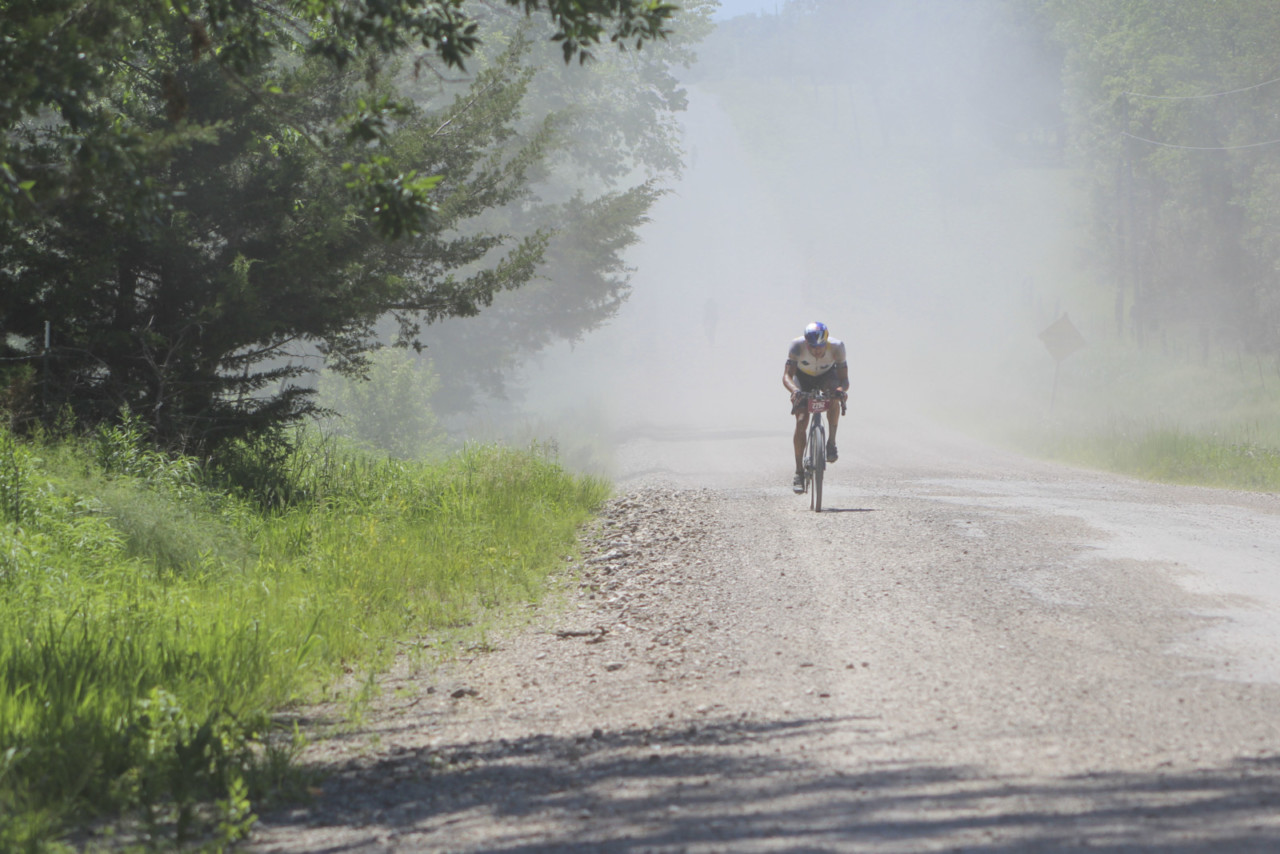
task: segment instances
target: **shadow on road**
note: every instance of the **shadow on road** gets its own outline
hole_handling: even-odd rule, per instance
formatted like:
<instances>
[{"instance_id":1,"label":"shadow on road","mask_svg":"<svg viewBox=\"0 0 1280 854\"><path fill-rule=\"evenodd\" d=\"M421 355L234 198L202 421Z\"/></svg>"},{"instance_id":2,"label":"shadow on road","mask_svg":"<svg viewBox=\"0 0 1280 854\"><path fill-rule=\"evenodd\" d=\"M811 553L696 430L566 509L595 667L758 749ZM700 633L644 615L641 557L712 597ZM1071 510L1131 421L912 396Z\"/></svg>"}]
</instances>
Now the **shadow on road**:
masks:
<instances>
[{"instance_id":1,"label":"shadow on road","mask_svg":"<svg viewBox=\"0 0 1280 854\"><path fill-rule=\"evenodd\" d=\"M681 849L824 851L1047 851L1080 848L1105 851L1220 852L1280 850L1280 760L1239 760L1222 766L1167 773L1109 773L1039 778L995 777L976 767L905 763L827 762L816 743L835 738L849 744L877 738L874 721L830 718L762 722L730 720L559 737L540 735L516 741L467 742L414 750L340 769L319 802L268 820L286 833L290 825L358 827L393 850L567 851L620 852ZM364 850L347 840L314 852Z\"/></svg>"}]
</instances>

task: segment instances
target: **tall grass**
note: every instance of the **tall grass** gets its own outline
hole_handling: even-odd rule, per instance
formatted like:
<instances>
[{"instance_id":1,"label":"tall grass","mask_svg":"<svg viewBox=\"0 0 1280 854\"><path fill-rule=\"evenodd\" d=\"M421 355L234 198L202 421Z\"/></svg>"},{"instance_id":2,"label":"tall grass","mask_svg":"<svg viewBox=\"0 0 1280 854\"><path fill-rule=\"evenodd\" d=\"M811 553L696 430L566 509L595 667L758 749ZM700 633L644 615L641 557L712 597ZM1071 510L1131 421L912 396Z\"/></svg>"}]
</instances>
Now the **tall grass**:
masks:
<instances>
[{"instance_id":1,"label":"tall grass","mask_svg":"<svg viewBox=\"0 0 1280 854\"><path fill-rule=\"evenodd\" d=\"M1155 348L1142 351L1105 339L1064 363L1056 398L1050 396L1047 381L1039 389L1011 380L980 401L986 410L955 408L947 415L968 429L1026 452L1066 462L1160 481L1260 491L1280 490L1280 378L1260 368L1257 359L1219 358L1208 360L1173 357Z\"/></svg>"},{"instance_id":2,"label":"tall grass","mask_svg":"<svg viewBox=\"0 0 1280 854\"><path fill-rule=\"evenodd\" d=\"M264 448L247 448L230 464L216 469L148 453L128 425L90 441L22 443L0 432L0 850L44 850L65 833L103 819L117 829L126 815L142 841L163 847L186 838L216 847L243 834L251 821L250 804L266 796L287 758L269 737L275 711L315 695L344 670L378 668L401 639L475 622L491 609L537 596L546 577L572 548L576 528L607 494L603 482L569 476L545 456L490 446L472 447L434 466L379 459L313 439L300 441L292 452L263 457ZM264 478L250 478L255 458Z\"/></svg>"},{"instance_id":3,"label":"tall grass","mask_svg":"<svg viewBox=\"0 0 1280 854\"><path fill-rule=\"evenodd\" d=\"M1258 491L1280 491L1280 450L1258 442L1245 430L1235 431L1235 436L1216 432L1201 432L1157 422L1141 422L1127 425L1117 424L1089 429L1043 428L1024 432L1014 438L1014 445L1041 456L1083 466L1118 472L1156 481Z\"/></svg>"}]
</instances>

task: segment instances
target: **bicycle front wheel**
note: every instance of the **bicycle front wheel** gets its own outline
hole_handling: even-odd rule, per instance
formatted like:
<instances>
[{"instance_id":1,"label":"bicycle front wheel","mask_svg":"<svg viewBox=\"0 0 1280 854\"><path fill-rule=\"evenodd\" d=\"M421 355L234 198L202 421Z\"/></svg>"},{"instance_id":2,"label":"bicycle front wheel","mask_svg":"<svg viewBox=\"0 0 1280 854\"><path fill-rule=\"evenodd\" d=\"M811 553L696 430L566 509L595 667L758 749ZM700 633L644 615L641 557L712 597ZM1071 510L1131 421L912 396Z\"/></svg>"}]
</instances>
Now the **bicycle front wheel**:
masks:
<instances>
[{"instance_id":1,"label":"bicycle front wheel","mask_svg":"<svg viewBox=\"0 0 1280 854\"><path fill-rule=\"evenodd\" d=\"M825 446L815 451L816 463L813 474L813 482L811 494L811 509L819 513L822 508L822 496L825 465Z\"/></svg>"},{"instance_id":2,"label":"bicycle front wheel","mask_svg":"<svg viewBox=\"0 0 1280 854\"><path fill-rule=\"evenodd\" d=\"M826 452L825 431L819 423L811 435L812 469L811 509L816 512L820 512L822 507L822 488L826 462Z\"/></svg>"}]
</instances>

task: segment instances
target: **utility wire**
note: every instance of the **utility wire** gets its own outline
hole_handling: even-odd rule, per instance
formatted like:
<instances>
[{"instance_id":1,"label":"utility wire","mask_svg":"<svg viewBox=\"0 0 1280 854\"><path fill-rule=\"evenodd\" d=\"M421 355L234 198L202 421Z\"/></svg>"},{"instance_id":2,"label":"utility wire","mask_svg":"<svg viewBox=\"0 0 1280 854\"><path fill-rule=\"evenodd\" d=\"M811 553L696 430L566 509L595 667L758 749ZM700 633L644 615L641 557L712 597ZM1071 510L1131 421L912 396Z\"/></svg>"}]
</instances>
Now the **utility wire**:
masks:
<instances>
[{"instance_id":1,"label":"utility wire","mask_svg":"<svg viewBox=\"0 0 1280 854\"><path fill-rule=\"evenodd\" d=\"M1197 100L1213 98L1242 93L1280 82L1280 76L1266 81L1249 86L1225 91L1205 94L1181 96L1173 95L1160 95L1131 92L1122 93L1127 97L1163 100Z\"/></svg>"},{"instance_id":2,"label":"utility wire","mask_svg":"<svg viewBox=\"0 0 1280 854\"><path fill-rule=\"evenodd\" d=\"M1120 135L1158 147L1182 150L1197 151L1233 151L1267 147L1280 144L1280 139L1271 140L1234 146L1197 146L1174 144L1139 136L1123 130ZM1280 82L1280 76L1250 86L1213 93L1183 96L1146 94L1127 91L1123 93L1126 97L1176 101L1201 100L1242 93Z\"/></svg>"},{"instance_id":3,"label":"utility wire","mask_svg":"<svg viewBox=\"0 0 1280 854\"><path fill-rule=\"evenodd\" d=\"M1127 132L1122 131L1120 135L1159 147L1184 150L1201 151L1233 151L1265 147L1280 144L1280 139L1233 146L1193 146L1168 143L1143 137Z\"/></svg>"}]
</instances>

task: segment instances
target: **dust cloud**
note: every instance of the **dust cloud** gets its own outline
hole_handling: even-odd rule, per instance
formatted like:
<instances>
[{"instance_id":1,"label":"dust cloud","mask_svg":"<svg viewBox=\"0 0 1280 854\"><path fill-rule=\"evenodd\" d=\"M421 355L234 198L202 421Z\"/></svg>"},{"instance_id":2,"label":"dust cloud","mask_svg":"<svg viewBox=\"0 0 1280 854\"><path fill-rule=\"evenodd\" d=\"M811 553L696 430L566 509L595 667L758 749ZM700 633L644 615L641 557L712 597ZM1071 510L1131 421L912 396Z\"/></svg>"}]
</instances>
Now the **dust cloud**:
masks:
<instances>
[{"instance_id":1,"label":"dust cloud","mask_svg":"<svg viewBox=\"0 0 1280 854\"><path fill-rule=\"evenodd\" d=\"M780 16L754 16L737 28L728 20L700 51L704 62L689 74L690 105L684 117L686 173L656 208L628 262L635 267L630 298L612 323L573 346L556 347L527 367L522 383L525 409L564 437L586 429L604 443L655 431L773 431L784 449L792 426L781 378L787 345L812 320L823 320L848 347L853 388L849 414L861 419L960 408L970 412L1011 405L1048 405L1054 365L1036 334L1062 312L1072 253L1074 195L1062 168L1007 112L1009 102L1029 99L992 90L988 59L991 20L932 21L920 32L920 10L940 4L826 4L826 8L876 9L866 20L836 17L854 30L811 36L812 52L780 58L778 67L761 69L742 52L806 21L791 7ZM1052 124L1058 105L1048 104L1030 122ZM999 4L949 4L987 10ZM1049 57L1040 76L1057 73Z\"/></svg>"}]
</instances>

